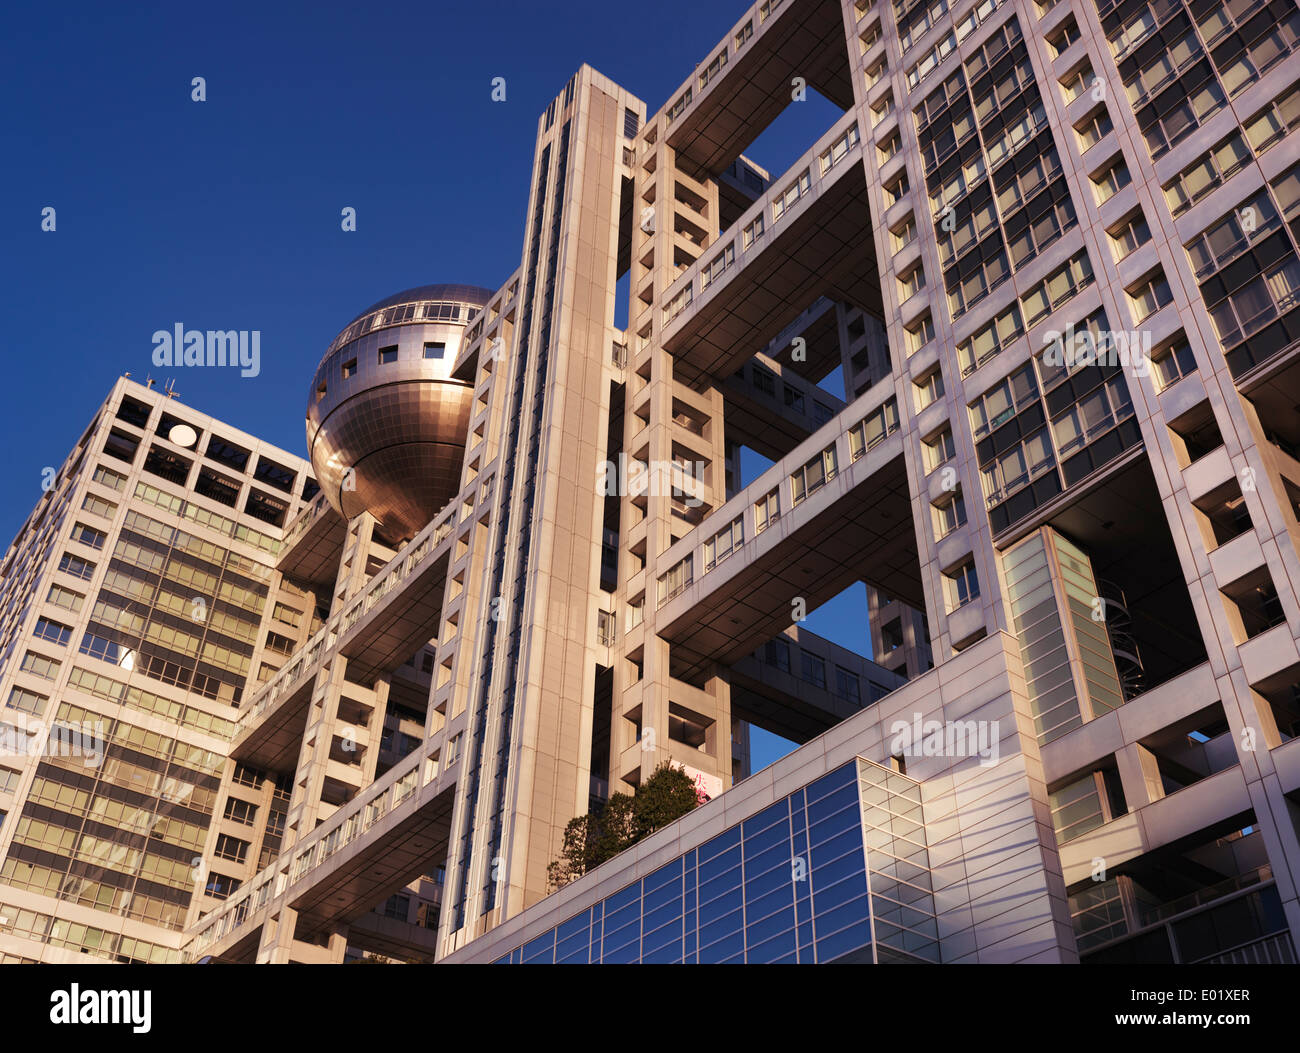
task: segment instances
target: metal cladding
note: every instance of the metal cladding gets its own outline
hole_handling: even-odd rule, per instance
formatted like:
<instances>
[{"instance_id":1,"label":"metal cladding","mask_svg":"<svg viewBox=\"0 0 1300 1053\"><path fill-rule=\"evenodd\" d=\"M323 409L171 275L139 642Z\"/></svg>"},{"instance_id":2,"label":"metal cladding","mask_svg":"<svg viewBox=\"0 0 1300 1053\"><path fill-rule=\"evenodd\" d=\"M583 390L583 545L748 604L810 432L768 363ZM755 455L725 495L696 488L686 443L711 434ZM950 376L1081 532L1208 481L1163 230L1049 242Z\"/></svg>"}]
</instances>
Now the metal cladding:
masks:
<instances>
[{"instance_id":1,"label":"metal cladding","mask_svg":"<svg viewBox=\"0 0 1300 1053\"><path fill-rule=\"evenodd\" d=\"M368 510L379 522L381 535L394 542L410 537L431 519L458 490L472 401L472 385L450 376L464 329L491 296L490 290L465 285L428 285L391 296L369 307L340 332L319 364L309 390L306 423L308 449L316 476L330 504L348 519Z\"/></svg>"}]
</instances>

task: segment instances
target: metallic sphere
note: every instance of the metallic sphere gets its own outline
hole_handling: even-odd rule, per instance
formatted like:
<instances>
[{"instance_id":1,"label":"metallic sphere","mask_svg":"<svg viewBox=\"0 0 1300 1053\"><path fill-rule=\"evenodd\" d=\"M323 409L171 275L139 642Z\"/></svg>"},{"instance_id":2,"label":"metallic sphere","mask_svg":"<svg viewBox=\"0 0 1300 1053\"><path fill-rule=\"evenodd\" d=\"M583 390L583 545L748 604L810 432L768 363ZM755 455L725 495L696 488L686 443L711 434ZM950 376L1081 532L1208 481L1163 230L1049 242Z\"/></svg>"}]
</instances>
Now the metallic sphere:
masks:
<instances>
[{"instance_id":1,"label":"metallic sphere","mask_svg":"<svg viewBox=\"0 0 1300 1053\"><path fill-rule=\"evenodd\" d=\"M430 521L458 489L472 403L472 383L450 377L465 328L489 300L491 290L466 285L431 285L415 288L380 301L358 316L336 337L316 370L309 393L306 423L308 450L317 479L330 504L348 520L367 510L379 521L379 533L393 544L411 537Z\"/></svg>"}]
</instances>

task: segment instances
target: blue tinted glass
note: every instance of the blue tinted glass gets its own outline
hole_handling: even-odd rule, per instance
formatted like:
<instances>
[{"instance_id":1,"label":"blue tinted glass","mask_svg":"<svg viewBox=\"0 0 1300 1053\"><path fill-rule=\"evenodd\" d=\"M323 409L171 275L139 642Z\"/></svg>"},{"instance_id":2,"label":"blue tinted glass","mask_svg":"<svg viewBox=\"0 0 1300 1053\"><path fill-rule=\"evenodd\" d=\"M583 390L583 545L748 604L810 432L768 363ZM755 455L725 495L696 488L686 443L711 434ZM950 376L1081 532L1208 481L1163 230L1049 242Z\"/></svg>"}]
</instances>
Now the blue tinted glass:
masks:
<instances>
[{"instance_id":1,"label":"blue tinted glass","mask_svg":"<svg viewBox=\"0 0 1300 1053\"><path fill-rule=\"evenodd\" d=\"M793 955L795 951L794 936L793 931L789 931L777 935L761 942L755 944L754 937L747 935L748 951L747 962L758 964L763 963L773 963L779 960Z\"/></svg>"},{"instance_id":2,"label":"blue tinted glass","mask_svg":"<svg viewBox=\"0 0 1300 1053\"><path fill-rule=\"evenodd\" d=\"M682 937L682 926L680 919L673 923L666 924L656 930L647 932L642 941L643 956L671 941L680 941Z\"/></svg>"},{"instance_id":3,"label":"blue tinted glass","mask_svg":"<svg viewBox=\"0 0 1300 1053\"><path fill-rule=\"evenodd\" d=\"M852 828L833 838L812 847L809 857L815 878L823 867L834 864L843 857L851 857L854 861L857 870L865 870L865 859L860 829Z\"/></svg>"},{"instance_id":4,"label":"blue tinted glass","mask_svg":"<svg viewBox=\"0 0 1300 1053\"><path fill-rule=\"evenodd\" d=\"M644 894L648 898L652 892L672 884L679 883L683 871L682 859L678 858L655 871L644 879Z\"/></svg>"},{"instance_id":5,"label":"blue tinted glass","mask_svg":"<svg viewBox=\"0 0 1300 1053\"><path fill-rule=\"evenodd\" d=\"M702 864L712 859L722 852L739 844L740 838L740 827L733 827L702 845L699 849L698 862Z\"/></svg>"},{"instance_id":6,"label":"blue tinted glass","mask_svg":"<svg viewBox=\"0 0 1300 1053\"><path fill-rule=\"evenodd\" d=\"M602 961L607 964L625 964L634 963L639 960L639 943L635 941L622 947L605 951Z\"/></svg>"},{"instance_id":7,"label":"blue tinted glass","mask_svg":"<svg viewBox=\"0 0 1300 1053\"><path fill-rule=\"evenodd\" d=\"M674 941L654 950L645 952L642 956L641 961L647 964L671 964L680 961L682 956L681 939L679 935Z\"/></svg>"},{"instance_id":8,"label":"blue tinted glass","mask_svg":"<svg viewBox=\"0 0 1300 1053\"><path fill-rule=\"evenodd\" d=\"M852 763L842 766L805 787L806 800L810 805L827 794L848 784L856 782L856 764Z\"/></svg>"},{"instance_id":9,"label":"blue tinted glass","mask_svg":"<svg viewBox=\"0 0 1300 1053\"><path fill-rule=\"evenodd\" d=\"M823 938L832 934L845 927L869 919L869 903L866 894L837 907L816 913L814 922L818 943Z\"/></svg>"},{"instance_id":10,"label":"blue tinted glass","mask_svg":"<svg viewBox=\"0 0 1300 1053\"><path fill-rule=\"evenodd\" d=\"M791 911L790 924L794 924L792 895L790 889L786 888L777 890L764 896L751 899L746 901L746 918L752 921L763 919L774 912L783 908Z\"/></svg>"},{"instance_id":11,"label":"blue tinted glass","mask_svg":"<svg viewBox=\"0 0 1300 1053\"><path fill-rule=\"evenodd\" d=\"M610 949L619 947L629 942L639 942L640 930L640 919L638 915L630 924L617 928L606 928L603 944L607 955Z\"/></svg>"},{"instance_id":12,"label":"blue tinted glass","mask_svg":"<svg viewBox=\"0 0 1300 1053\"><path fill-rule=\"evenodd\" d=\"M817 824L849 807L858 805L859 799L856 785L850 785L809 806L807 810L810 837L815 841Z\"/></svg>"},{"instance_id":13,"label":"blue tinted glass","mask_svg":"<svg viewBox=\"0 0 1300 1053\"><path fill-rule=\"evenodd\" d=\"M776 804L768 807L743 823L743 836L747 840L755 834L777 823L788 819L789 811L788 801L784 799Z\"/></svg>"},{"instance_id":14,"label":"blue tinted glass","mask_svg":"<svg viewBox=\"0 0 1300 1053\"><path fill-rule=\"evenodd\" d=\"M707 905L717 898L739 887L741 883L741 871L739 867L724 873L713 880L701 884L698 894L698 902L701 909L705 909Z\"/></svg>"},{"instance_id":15,"label":"blue tinted glass","mask_svg":"<svg viewBox=\"0 0 1300 1053\"><path fill-rule=\"evenodd\" d=\"M813 899L814 916L817 922L819 931L826 931L822 924L822 918L825 912L833 909L866 892L865 878L860 874L851 874L846 878L835 883L818 885L814 892Z\"/></svg>"},{"instance_id":16,"label":"blue tinted glass","mask_svg":"<svg viewBox=\"0 0 1300 1053\"><path fill-rule=\"evenodd\" d=\"M553 929L525 945L523 951L523 959L524 963L543 961L550 962L553 958L555 943L555 930Z\"/></svg>"},{"instance_id":17,"label":"blue tinted glass","mask_svg":"<svg viewBox=\"0 0 1300 1053\"><path fill-rule=\"evenodd\" d=\"M563 923L557 927L557 942L565 942L580 933L585 936L589 933L590 925L591 911L587 910Z\"/></svg>"},{"instance_id":18,"label":"blue tinted glass","mask_svg":"<svg viewBox=\"0 0 1300 1053\"><path fill-rule=\"evenodd\" d=\"M739 866L741 862L741 852L738 845L724 853L706 862L702 862L698 868L698 880L702 884L733 868Z\"/></svg>"},{"instance_id":19,"label":"blue tinted glass","mask_svg":"<svg viewBox=\"0 0 1300 1053\"><path fill-rule=\"evenodd\" d=\"M737 932L707 946L701 946L698 957L700 963L717 963L729 960L735 955L743 958L744 946L743 933Z\"/></svg>"},{"instance_id":20,"label":"blue tinted glass","mask_svg":"<svg viewBox=\"0 0 1300 1053\"><path fill-rule=\"evenodd\" d=\"M846 953L869 945L871 937L869 925L865 922L861 922L823 939L819 939L816 944L817 962L828 962Z\"/></svg>"},{"instance_id":21,"label":"blue tinted glass","mask_svg":"<svg viewBox=\"0 0 1300 1053\"><path fill-rule=\"evenodd\" d=\"M648 933L672 921L676 920L680 929L682 911L680 903L670 903L652 912L647 912L643 919L643 932Z\"/></svg>"},{"instance_id":22,"label":"blue tinted glass","mask_svg":"<svg viewBox=\"0 0 1300 1053\"><path fill-rule=\"evenodd\" d=\"M741 909L737 909L727 914L719 916L716 920L706 920L699 927L699 942L702 947L730 933L740 931L743 924L743 918Z\"/></svg>"},{"instance_id":23,"label":"blue tinted glass","mask_svg":"<svg viewBox=\"0 0 1300 1053\"><path fill-rule=\"evenodd\" d=\"M747 834L744 843L744 852L746 861L775 847L779 847L788 854L789 850L789 834L788 823L782 822L753 835Z\"/></svg>"},{"instance_id":24,"label":"blue tinted glass","mask_svg":"<svg viewBox=\"0 0 1300 1053\"><path fill-rule=\"evenodd\" d=\"M676 903L680 912L682 899L681 887L678 881L651 892L648 890L643 900L643 910L647 913L669 903Z\"/></svg>"},{"instance_id":25,"label":"blue tinted glass","mask_svg":"<svg viewBox=\"0 0 1300 1053\"><path fill-rule=\"evenodd\" d=\"M613 912L619 911L629 905L638 903L641 897L641 883L637 882L605 899L605 912L607 917Z\"/></svg>"},{"instance_id":26,"label":"blue tinted glass","mask_svg":"<svg viewBox=\"0 0 1300 1053\"><path fill-rule=\"evenodd\" d=\"M793 871L792 858L787 846L776 846L771 850L751 859L747 859L744 872L747 883L761 878L770 882L774 876L776 881L787 882L792 881Z\"/></svg>"}]
</instances>

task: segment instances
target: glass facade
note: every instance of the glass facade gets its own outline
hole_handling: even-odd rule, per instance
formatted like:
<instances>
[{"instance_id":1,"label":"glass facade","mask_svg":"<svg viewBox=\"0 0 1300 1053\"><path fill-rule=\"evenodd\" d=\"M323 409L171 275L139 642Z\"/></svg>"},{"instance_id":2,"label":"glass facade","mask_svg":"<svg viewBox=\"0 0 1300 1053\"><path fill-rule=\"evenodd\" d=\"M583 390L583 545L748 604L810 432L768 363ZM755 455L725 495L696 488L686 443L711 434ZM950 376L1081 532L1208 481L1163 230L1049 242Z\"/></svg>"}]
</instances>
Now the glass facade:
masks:
<instances>
[{"instance_id":1,"label":"glass facade","mask_svg":"<svg viewBox=\"0 0 1300 1053\"><path fill-rule=\"evenodd\" d=\"M626 887L499 959L501 963L798 963L938 960L937 936L919 783L861 758L844 765Z\"/></svg>"}]
</instances>

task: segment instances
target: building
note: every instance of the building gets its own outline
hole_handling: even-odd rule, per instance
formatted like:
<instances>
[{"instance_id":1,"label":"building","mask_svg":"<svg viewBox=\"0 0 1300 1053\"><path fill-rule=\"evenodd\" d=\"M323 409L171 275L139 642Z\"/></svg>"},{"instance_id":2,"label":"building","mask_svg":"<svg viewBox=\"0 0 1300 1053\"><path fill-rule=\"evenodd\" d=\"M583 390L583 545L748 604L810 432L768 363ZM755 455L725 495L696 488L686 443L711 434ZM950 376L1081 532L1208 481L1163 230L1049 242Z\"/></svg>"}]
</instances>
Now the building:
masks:
<instances>
[{"instance_id":1,"label":"building","mask_svg":"<svg viewBox=\"0 0 1300 1053\"><path fill-rule=\"evenodd\" d=\"M1300 80L1300 14L1292 3L939 0L766 0L749 8L658 112L585 65L539 118L519 268L496 290L425 286L374 304L333 342L309 387L308 442L321 493L286 511L265 588L302 614L285 657L263 672L260 634L232 729L180 950L188 960L337 961L365 953L413 961L1294 961L1300 863L1300 459ZM566 822L617 790L634 788L665 760L684 766L713 801L555 894L546 883ZM842 111L789 170L775 175L743 156L764 129L812 90ZM803 614L865 582L875 662L808 632ZM746 727L785 734L801 748L748 779ZM747 480L742 447L771 463Z\"/></svg>"}]
</instances>

